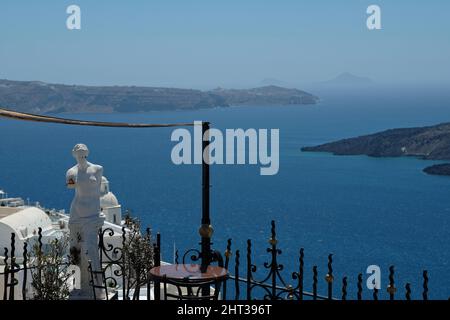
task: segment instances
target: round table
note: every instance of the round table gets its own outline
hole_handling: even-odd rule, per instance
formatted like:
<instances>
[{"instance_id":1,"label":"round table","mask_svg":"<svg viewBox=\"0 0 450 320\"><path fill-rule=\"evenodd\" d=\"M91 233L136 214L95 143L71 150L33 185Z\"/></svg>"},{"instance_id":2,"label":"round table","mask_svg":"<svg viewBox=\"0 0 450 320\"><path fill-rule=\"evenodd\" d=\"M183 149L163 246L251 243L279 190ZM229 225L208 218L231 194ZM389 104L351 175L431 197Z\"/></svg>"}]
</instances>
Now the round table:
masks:
<instances>
[{"instance_id":1,"label":"round table","mask_svg":"<svg viewBox=\"0 0 450 320\"><path fill-rule=\"evenodd\" d=\"M150 271L151 275L156 279L162 280L163 278L172 279L178 281L196 282L197 281L201 282L208 281L222 281L226 279L228 275L227 269L217 266L208 266L206 272L201 272L199 264L172 264L170 265L164 265L152 268Z\"/></svg>"},{"instance_id":2,"label":"round table","mask_svg":"<svg viewBox=\"0 0 450 320\"><path fill-rule=\"evenodd\" d=\"M217 299L220 288L220 283L226 281L228 276L228 271L224 268L216 266L208 266L206 272L201 272L201 265L197 264L173 264L171 265L164 265L155 267L150 270L151 275L155 281L155 300L159 300L159 282L164 283L164 294L165 298L170 297L181 300L187 297L191 300L193 297L211 299ZM168 293L167 288L167 284L175 285L178 289L178 295L174 294ZM210 289L209 285L215 285L214 295L210 296ZM183 294L181 288L184 287L187 292L187 296ZM202 295L199 295L200 289L198 288L202 288ZM198 289L194 295L194 287Z\"/></svg>"}]
</instances>

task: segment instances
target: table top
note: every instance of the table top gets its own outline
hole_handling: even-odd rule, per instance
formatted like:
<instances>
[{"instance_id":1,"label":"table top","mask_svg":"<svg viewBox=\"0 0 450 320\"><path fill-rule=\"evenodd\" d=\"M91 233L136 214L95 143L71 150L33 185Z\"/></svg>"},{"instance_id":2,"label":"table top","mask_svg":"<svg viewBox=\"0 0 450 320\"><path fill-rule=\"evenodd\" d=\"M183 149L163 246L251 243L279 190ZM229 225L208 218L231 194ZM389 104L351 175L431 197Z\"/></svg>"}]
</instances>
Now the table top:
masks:
<instances>
[{"instance_id":1,"label":"table top","mask_svg":"<svg viewBox=\"0 0 450 320\"><path fill-rule=\"evenodd\" d=\"M149 272L155 277L161 279L165 276L170 279L178 280L201 281L218 280L222 280L226 278L228 274L227 269L217 266L208 266L206 272L202 273L200 270L200 264L172 264L170 265L164 265L152 268Z\"/></svg>"}]
</instances>

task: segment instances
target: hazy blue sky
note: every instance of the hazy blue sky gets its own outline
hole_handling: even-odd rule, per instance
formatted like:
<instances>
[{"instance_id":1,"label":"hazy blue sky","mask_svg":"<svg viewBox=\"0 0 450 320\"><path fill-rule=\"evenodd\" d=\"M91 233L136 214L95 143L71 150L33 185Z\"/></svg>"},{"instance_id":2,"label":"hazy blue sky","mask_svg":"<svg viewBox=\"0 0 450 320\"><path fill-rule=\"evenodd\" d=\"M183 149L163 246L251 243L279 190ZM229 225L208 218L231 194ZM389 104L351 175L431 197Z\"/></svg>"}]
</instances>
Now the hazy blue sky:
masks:
<instances>
[{"instance_id":1,"label":"hazy blue sky","mask_svg":"<svg viewBox=\"0 0 450 320\"><path fill-rule=\"evenodd\" d=\"M304 83L325 80L345 71L369 77L381 83L450 83L450 0L417 1L411 0L329 0L177 0L70 0L42 0L36 1L0 0L0 78L81 84L130 85L145 85L199 87L254 85L266 78L275 78L291 83ZM366 27L366 9L369 4L378 4L382 10L382 31L369 31ZM71 4L80 5L82 12L82 29L78 31L66 30L66 7Z\"/></svg>"}]
</instances>

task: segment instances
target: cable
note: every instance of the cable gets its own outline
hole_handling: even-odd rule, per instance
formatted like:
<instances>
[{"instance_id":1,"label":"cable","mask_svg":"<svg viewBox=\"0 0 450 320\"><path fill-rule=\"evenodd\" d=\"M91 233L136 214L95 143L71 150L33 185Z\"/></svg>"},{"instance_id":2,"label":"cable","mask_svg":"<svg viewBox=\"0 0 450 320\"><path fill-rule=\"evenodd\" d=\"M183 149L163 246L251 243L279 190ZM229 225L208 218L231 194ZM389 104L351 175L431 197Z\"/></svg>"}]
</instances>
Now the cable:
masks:
<instances>
[{"instance_id":1,"label":"cable","mask_svg":"<svg viewBox=\"0 0 450 320\"><path fill-rule=\"evenodd\" d=\"M88 121L84 120L79 120L69 119L47 116L25 113L0 108L0 117L26 121L41 122L54 123L70 125L90 126L109 127L136 128L150 128L173 127L190 126L194 126L194 122L190 123L148 124L135 124L131 123L109 122Z\"/></svg>"}]
</instances>

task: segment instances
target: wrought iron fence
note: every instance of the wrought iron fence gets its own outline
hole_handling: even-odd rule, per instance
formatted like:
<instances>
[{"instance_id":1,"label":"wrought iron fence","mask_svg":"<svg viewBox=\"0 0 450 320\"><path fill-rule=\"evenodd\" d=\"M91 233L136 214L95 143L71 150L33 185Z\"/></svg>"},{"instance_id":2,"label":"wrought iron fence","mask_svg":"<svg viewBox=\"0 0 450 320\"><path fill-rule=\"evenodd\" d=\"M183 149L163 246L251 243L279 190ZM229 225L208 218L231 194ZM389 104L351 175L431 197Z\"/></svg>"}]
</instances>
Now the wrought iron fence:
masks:
<instances>
[{"instance_id":1,"label":"wrought iron fence","mask_svg":"<svg viewBox=\"0 0 450 320\"><path fill-rule=\"evenodd\" d=\"M280 263L282 251L278 246L275 222L272 220L269 242L270 246L266 249L269 259L259 267L255 264L253 256L253 242L248 239L245 251L245 257L238 248L232 254L232 239L228 239L223 260L221 255L217 251L213 253L216 257L213 261L229 271L229 276L222 284L220 297L224 300L253 300L257 299L278 300L363 300L363 276L360 272L356 277L356 293L355 297L349 297L348 277L344 276L338 281L333 269L333 254L328 254L327 273L320 278L317 265L313 266L310 272L311 278L306 277L308 273L305 269L305 256L303 247L299 249L297 270L290 272L290 284L283 276L284 265ZM107 237L115 236L114 230L109 228L99 231L99 250L100 260L108 287L120 287L123 299L132 300L141 298L139 294L140 286L128 278L123 249L127 235L127 231L124 226L121 231L121 246L115 246L107 241ZM16 255L16 243L15 234L11 234L11 249L4 248L3 269L0 273L3 283L3 300L15 300L18 293L23 300L30 298L27 293L28 273L35 267L29 258L29 245L26 241L23 246L23 253L19 264ZM395 281L395 269L393 265L389 269L387 293L390 300L400 299L411 300L411 283L406 283L401 293ZM153 299L160 300L161 283L148 275L145 285L146 289L146 299L150 300L153 291ZM151 240L154 251L154 263L145 270L149 275L150 267L161 266L161 236L157 233L155 241ZM425 269L422 274L423 283L420 289L423 300L428 300L428 273ZM189 259L195 262L199 260L198 250L190 249L182 257L184 264ZM37 241L38 245L42 250L42 231L39 227ZM371 293L373 300L377 300L381 297L379 290L375 289ZM322 294L318 293L320 284L319 279L324 283L327 291ZM259 268L266 272L266 276L260 278ZM177 250L174 263L179 263L179 254ZM305 286L312 286L312 291L305 290ZM149 235L151 230L147 229L145 234Z\"/></svg>"},{"instance_id":2,"label":"wrought iron fence","mask_svg":"<svg viewBox=\"0 0 450 320\"><path fill-rule=\"evenodd\" d=\"M4 248L3 271L0 275L3 277L3 300L15 300L16 289L21 288L22 299L26 300L26 287L28 271L28 262L27 264L28 256L27 251L28 253L27 243L24 244L23 253L23 261L22 265L17 263L17 258L15 255L16 248L15 243L15 235L13 232L11 235L11 242L10 251L6 247ZM23 273L23 279L22 284L19 283L19 273ZM41 229L39 229L39 239L42 239Z\"/></svg>"},{"instance_id":3,"label":"wrought iron fence","mask_svg":"<svg viewBox=\"0 0 450 320\"><path fill-rule=\"evenodd\" d=\"M129 234L126 228L122 226L121 239L121 246L119 247L105 241L105 234L112 238L115 234L114 230L110 228L99 230L99 245L100 263L103 267L102 273L106 274L104 278L108 286L113 288L118 286L118 279L121 279L120 284L123 300L139 300L141 287L138 282L134 281L128 276L132 272L126 269L131 267L125 261L125 253L123 248L126 246L127 237ZM150 235L150 230L148 227L145 233L150 245L153 247L154 255L153 264L147 266L143 271L147 276L145 281L146 291L146 296L147 300L151 299L152 284L153 284L155 299L159 299L160 295L159 284L157 281L153 281L150 276L150 268L160 266L161 262L161 235L158 233L154 242Z\"/></svg>"},{"instance_id":4,"label":"wrought iron fence","mask_svg":"<svg viewBox=\"0 0 450 320\"><path fill-rule=\"evenodd\" d=\"M25 241L23 244L22 253L20 257L16 256L16 234L11 232L11 240L10 249L4 247L3 265L0 265L3 269L0 273L0 283L3 288L0 298L0 300L14 300L18 299L26 300L30 298L31 281L27 281L33 276L32 272L36 271L39 275L40 279L42 270L38 268L37 261L36 259L30 259L30 249L32 249L29 242ZM36 243L39 253L44 252L42 237L42 228L38 228ZM67 267L71 264L68 259L58 264L58 267Z\"/></svg>"},{"instance_id":5,"label":"wrought iron fence","mask_svg":"<svg viewBox=\"0 0 450 320\"><path fill-rule=\"evenodd\" d=\"M348 292L348 276L343 276L340 283L337 283L337 277L334 273L333 266L333 254L329 254L327 258L327 272L323 277L319 277L318 266L314 265L311 271L312 276L309 280L313 291L304 290L308 279L305 267L305 259L304 248L299 248L298 259L298 269L290 273L292 285L285 279L281 273L284 269L284 265L279 262L282 251L278 246L275 221L271 221L270 245L266 250L269 256L268 261L262 264L261 271L265 270L267 274L259 280L257 272L259 268L253 261L253 242L249 238L245 251L245 263L239 248L235 251L233 260L232 247L232 239L228 239L224 255L224 266L230 273L227 281L223 283L222 300L253 300L257 299L274 300L346 300L350 299L357 300L363 300L363 273L357 274L356 291L356 297L350 298ZM395 266L389 266L389 284L387 288L389 300L402 299L411 301L411 283L405 283L403 295L395 284ZM422 274L423 281L421 291L423 300L428 300L428 273L425 269ZM373 300L379 300L380 294L379 289L365 289L371 291ZM325 282L326 292L319 294L319 279ZM178 251L175 259L178 264ZM183 257L183 264L185 262L186 253Z\"/></svg>"},{"instance_id":6,"label":"wrought iron fence","mask_svg":"<svg viewBox=\"0 0 450 320\"><path fill-rule=\"evenodd\" d=\"M3 270L0 269L0 283L3 288L0 296L0 300L13 300L20 299L25 300L33 298L28 289L31 288L30 277L30 272L37 268L35 262L30 259L29 252L30 243L26 241L23 246L23 254L19 257L16 256L16 234L12 232L10 248L4 248L3 266L0 264ZM114 246L105 239L105 235L112 237L116 234L113 229L107 228L99 231L99 250L100 264L103 270L89 270L96 272L102 272L104 275L104 281L108 289L118 288L119 281L123 298L126 300L138 299L140 287L135 285L127 275L125 268L127 267L124 261L123 247L127 238L127 230L124 226L121 231L121 246ZM147 273L151 267L160 265L160 244L161 236L157 234L155 242L151 241L154 251L154 263L148 266ZM41 253L44 246L42 233L42 229L38 227L36 243ZM147 291L147 299L150 299L151 286L154 282L150 279L146 281ZM66 266L70 265L70 256L66 260L62 265ZM150 240L150 229L146 229L146 233ZM159 298L159 294L155 297Z\"/></svg>"}]
</instances>

